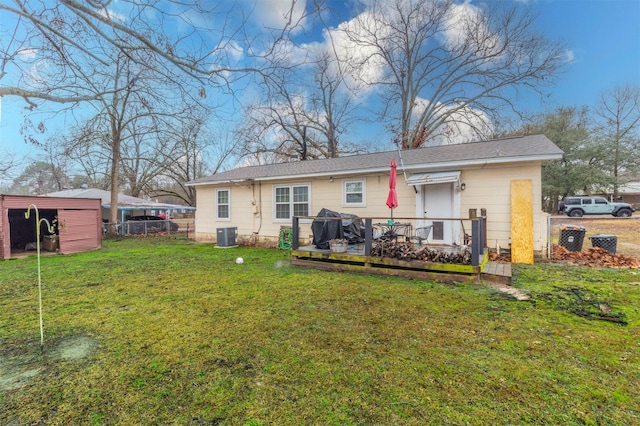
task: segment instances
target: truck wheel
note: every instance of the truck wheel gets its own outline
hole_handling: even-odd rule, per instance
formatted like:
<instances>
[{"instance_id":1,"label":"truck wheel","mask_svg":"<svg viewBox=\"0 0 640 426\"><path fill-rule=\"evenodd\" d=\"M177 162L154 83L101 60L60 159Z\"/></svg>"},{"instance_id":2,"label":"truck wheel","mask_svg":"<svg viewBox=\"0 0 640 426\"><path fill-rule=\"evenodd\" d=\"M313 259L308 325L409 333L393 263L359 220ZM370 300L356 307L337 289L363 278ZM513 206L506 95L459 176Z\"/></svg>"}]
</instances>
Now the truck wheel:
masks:
<instances>
[{"instance_id":1,"label":"truck wheel","mask_svg":"<svg viewBox=\"0 0 640 426\"><path fill-rule=\"evenodd\" d=\"M624 218L630 217L632 216L632 212L630 210L626 209L622 209L617 213L617 217L626 217Z\"/></svg>"},{"instance_id":2,"label":"truck wheel","mask_svg":"<svg viewBox=\"0 0 640 426\"><path fill-rule=\"evenodd\" d=\"M583 215L583 211L579 209L575 209L571 211L570 210L569 216L572 217L582 217Z\"/></svg>"}]
</instances>

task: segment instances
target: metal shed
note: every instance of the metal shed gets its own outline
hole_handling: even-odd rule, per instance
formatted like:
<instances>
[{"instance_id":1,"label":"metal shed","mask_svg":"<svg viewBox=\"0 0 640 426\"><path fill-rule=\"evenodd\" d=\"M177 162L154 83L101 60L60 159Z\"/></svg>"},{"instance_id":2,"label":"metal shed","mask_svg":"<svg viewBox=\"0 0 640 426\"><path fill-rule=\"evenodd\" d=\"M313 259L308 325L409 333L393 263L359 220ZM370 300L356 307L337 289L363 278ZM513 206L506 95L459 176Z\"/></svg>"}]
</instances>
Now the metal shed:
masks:
<instances>
[{"instance_id":1,"label":"metal shed","mask_svg":"<svg viewBox=\"0 0 640 426\"><path fill-rule=\"evenodd\" d=\"M32 249L36 240L36 220L34 210L28 219L24 216L30 206L34 206L38 209L39 219L45 219L54 226L54 234L50 234L45 224L41 220L41 244L43 250L58 251L63 254L67 254L96 249L101 247L102 236L101 217L101 204L99 199L88 199L77 198L0 195L0 209L2 216L0 223L0 259L8 259L19 253L23 253Z\"/></svg>"}]
</instances>

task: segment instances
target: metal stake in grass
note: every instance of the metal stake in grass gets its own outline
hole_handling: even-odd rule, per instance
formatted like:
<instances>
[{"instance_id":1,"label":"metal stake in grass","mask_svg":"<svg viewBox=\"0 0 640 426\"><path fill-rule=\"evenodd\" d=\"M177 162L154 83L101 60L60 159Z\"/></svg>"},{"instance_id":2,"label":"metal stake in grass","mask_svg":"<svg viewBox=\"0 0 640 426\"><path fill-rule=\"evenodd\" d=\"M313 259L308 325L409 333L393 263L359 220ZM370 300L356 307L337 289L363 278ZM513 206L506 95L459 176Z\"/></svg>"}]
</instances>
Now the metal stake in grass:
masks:
<instances>
[{"instance_id":1,"label":"metal stake in grass","mask_svg":"<svg viewBox=\"0 0 640 426\"><path fill-rule=\"evenodd\" d=\"M43 348L44 342L42 307L42 297L41 274L40 251L41 253L40 244L40 227L41 223L46 223L49 233L52 234L55 232L54 228L46 218L40 218L37 206L30 204L25 214L25 218L29 220L32 207L35 211L36 235L37 263L38 275L38 288L39 310L40 333L41 341L41 349Z\"/></svg>"}]
</instances>

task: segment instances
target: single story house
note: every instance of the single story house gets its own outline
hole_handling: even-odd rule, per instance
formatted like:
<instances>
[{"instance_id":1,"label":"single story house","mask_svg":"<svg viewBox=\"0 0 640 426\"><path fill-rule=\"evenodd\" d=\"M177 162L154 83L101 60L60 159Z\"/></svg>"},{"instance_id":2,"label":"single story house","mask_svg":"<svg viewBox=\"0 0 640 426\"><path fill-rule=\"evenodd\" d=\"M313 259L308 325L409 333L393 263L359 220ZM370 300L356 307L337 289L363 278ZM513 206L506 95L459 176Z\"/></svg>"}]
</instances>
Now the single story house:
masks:
<instances>
[{"instance_id":1,"label":"single story house","mask_svg":"<svg viewBox=\"0 0 640 426\"><path fill-rule=\"evenodd\" d=\"M463 244L464 232L458 224L475 213L486 217L486 240L489 247L509 248L514 230L526 229L535 251L546 253L547 242L547 214L542 211L541 169L543 161L561 159L562 151L544 135L533 135L480 142L346 156L336 158L242 167L198 179L187 184L196 188L197 202L195 239L204 242L216 242L218 228L236 227L240 243L276 244L282 226L291 226L293 216L313 216L323 208L364 218L390 219L391 215L398 220L410 219L416 228L421 222L433 224L430 243L448 245ZM397 187L398 207L391 211L386 204L389 188L390 162L397 161ZM300 236L308 243L311 238L311 219L301 220ZM513 217L514 209L525 212L525 221L519 216Z\"/></svg>"},{"instance_id":2,"label":"single story house","mask_svg":"<svg viewBox=\"0 0 640 426\"><path fill-rule=\"evenodd\" d=\"M620 201L628 203L632 205L635 209L640 209L640 182L628 182L624 184L619 187Z\"/></svg>"},{"instance_id":3,"label":"single story house","mask_svg":"<svg viewBox=\"0 0 640 426\"><path fill-rule=\"evenodd\" d=\"M58 250L63 254L67 254L101 248L102 239L101 210L100 200L96 199L0 195L0 208L2 215L0 222L0 259L8 259L18 253L35 249L36 237L36 207L40 221L40 243L43 250L54 251ZM50 233L44 220L54 227L54 232ZM29 210L29 219L24 215Z\"/></svg>"}]
</instances>

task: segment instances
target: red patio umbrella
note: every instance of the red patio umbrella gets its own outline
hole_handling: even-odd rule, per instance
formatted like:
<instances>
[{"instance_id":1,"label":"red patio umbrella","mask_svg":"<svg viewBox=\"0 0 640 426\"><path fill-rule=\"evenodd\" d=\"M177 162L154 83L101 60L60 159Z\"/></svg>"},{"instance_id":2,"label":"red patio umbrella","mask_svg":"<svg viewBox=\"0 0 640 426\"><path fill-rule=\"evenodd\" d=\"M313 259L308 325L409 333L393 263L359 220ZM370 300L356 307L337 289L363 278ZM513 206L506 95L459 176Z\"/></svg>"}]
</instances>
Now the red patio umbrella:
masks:
<instances>
[{"instance_id":1,"label":"red patio umbrella","mask_svg":"<svg viewBox=\"0 0 640 426\"><path fill-rule=\"evenodd\" d=\"M389 191L387 199L386 204L391 210L391 218L393 218L393 209L398 207L398 200L396 190L396 171L397 165L395 160L391 160L390 166L391 170L390 169L389 184Z\"/></svg>"}]
</instances>

